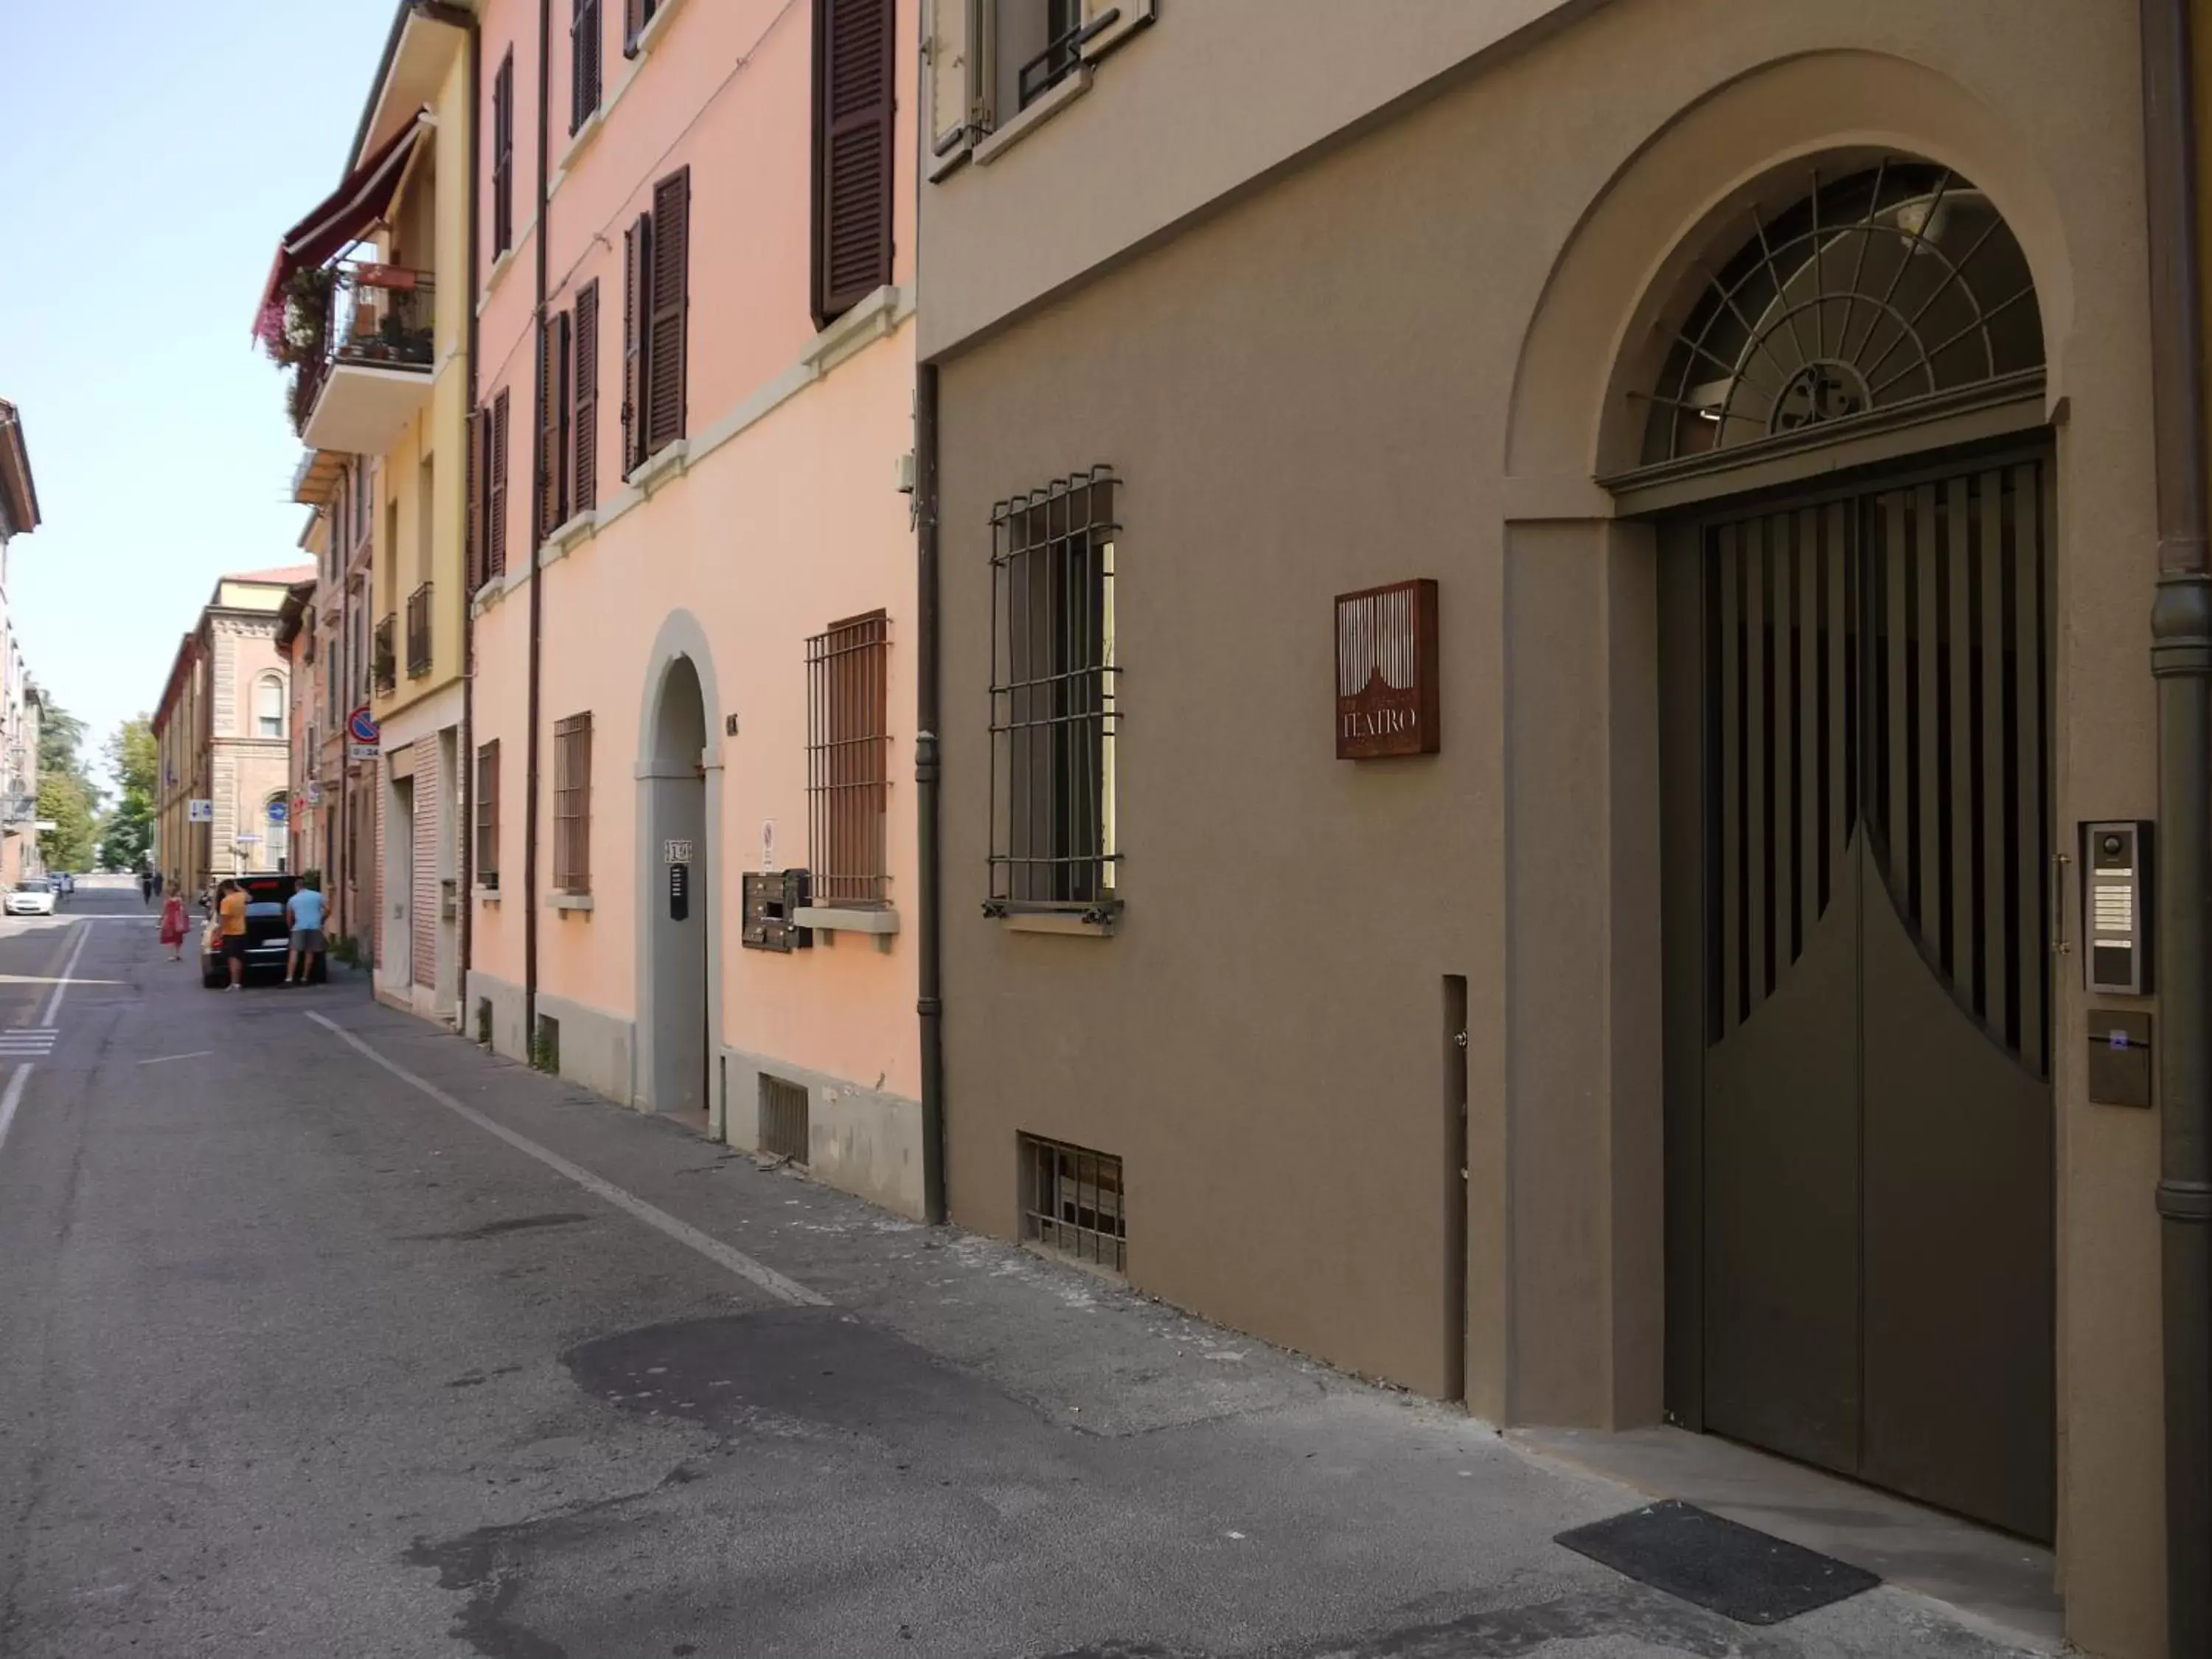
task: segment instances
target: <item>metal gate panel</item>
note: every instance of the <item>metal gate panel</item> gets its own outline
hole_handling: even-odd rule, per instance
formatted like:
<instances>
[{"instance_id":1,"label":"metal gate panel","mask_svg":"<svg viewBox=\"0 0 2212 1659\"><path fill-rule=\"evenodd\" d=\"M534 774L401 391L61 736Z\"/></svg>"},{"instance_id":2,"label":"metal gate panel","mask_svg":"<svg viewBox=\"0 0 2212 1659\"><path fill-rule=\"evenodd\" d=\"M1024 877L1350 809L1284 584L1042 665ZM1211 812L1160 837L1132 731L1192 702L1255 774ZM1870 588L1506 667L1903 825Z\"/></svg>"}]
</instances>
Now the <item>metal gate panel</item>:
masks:
<instances>
[{"instance_id":1,"label":"metal gate panel","mask_svg":"<svg viewBox=\"0 0 2212 1659\"><path fill-rule=\"evenodd\" d=\"M1671 793L1695 778L1695 813L1668 811L1668 925L1703 932L1696 996L1669 990L1669 1045L1696 1042L1698 1064L1669 1064L1669 1157L1670 1205L1694 1204L1697 1224L1668 1228L1670 1299L1695 1326L1692 1346L1669 1330L1668 1383L1690 1420L2039 1536L2050 1532L2053 1463L2053 1225L2047 908L2047 469L2031 460L1924 477L1723 520L1667 540L1664 720Z\"/></svg>"}]
</instances>

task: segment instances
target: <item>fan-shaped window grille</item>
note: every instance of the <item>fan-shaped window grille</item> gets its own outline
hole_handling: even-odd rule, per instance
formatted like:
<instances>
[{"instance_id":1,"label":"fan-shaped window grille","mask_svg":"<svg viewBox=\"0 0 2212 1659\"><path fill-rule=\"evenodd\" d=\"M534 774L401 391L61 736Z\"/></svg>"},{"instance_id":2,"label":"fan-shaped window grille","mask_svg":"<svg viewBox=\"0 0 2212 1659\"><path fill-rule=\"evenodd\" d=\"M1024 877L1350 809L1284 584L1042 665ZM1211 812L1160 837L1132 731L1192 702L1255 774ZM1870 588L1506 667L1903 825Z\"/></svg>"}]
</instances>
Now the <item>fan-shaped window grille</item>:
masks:
<instances>
[{"instance_id":1,"label":"fan-shaped window grille","mask_svg":"<svg viewBox=\"0 0 2212 1659\"><path fill-rule=\"evenodd\" d=\"M1653 394L1643 461L1652 465L1771 438L1809 434L1818 428L2041 368L2043 334L2031 272L2016 239L1987 198L1959 175L1931 164L1894 160L1832 181L1814 173L1809 194L1771 220L1752 210L1747 236L1720 264L1696 267L1686 315Z\"/></svg>"}]
</instances>

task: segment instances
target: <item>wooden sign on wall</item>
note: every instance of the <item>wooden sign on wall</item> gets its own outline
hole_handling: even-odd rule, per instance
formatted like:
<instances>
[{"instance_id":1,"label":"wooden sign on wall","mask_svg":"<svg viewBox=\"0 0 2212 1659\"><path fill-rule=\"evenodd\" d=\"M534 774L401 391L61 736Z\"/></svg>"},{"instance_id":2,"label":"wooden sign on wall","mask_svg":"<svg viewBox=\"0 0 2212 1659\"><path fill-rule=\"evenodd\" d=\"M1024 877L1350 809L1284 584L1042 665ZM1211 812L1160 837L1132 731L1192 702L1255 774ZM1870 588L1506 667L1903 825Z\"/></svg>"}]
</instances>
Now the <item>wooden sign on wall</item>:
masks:
<instances>
[{"instance_id":1,"label":"wooden sign on wall","mask_svg":"<svg viewBox=\"0 0 2212 1659\"><path fill-rule=\"evenodd\" d=\"M1359 759L1437 752L1439 748L1437 582L1421 578L1338 596L1335 602L1337 685L1337 757Z\"/></svg>"}]
</instances>

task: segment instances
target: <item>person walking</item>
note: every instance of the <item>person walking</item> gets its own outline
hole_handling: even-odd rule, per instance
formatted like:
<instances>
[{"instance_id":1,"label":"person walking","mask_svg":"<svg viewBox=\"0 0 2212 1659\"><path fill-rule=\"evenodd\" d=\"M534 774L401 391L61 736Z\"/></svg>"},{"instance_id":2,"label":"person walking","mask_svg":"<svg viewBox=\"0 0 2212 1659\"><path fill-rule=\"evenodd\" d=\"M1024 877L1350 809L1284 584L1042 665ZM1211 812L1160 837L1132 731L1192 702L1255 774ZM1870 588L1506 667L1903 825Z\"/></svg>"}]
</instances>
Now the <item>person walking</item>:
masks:
<instances>
[{"instance_id":1,"label":"person walking","mask_svg":"<svg viewBox=\"0 0 2212 1659\"><path fill-rule=\"evenodd\" d=\"M154 875L150 869L141 869L140 884L142 893L142 902L150 908L154 893Z\"/></svg>"},{"instance_id":2,"label":"person walking","mask_svg":"<svg viewBox=\"0 0 2212 1659\"><path fill-rule=\"evenodd\" d=\"M285 984L309 983L317 961L325 951L324 927L327 903L319 886L319 878L312 874L304 878L286 905L289 940Z\"/></svg>"},{"instance_id":3,"label":"person walking","mask_svg":"<svg viewBox=\"0 0 2212 1659\"><path fill-rule=\"evenodd\" d=\"M229 984L227 988L234 993L241 989L247 939L246 896L242 884L227 878L219 885L217 911L222 950L228 964Z\"/></svg>"},{"instance_id":4,"label":"person walking","mask_svg":"<svg viewBox=\"0 0 2212 1659\"><path fill-rule=\"evenodd\" d=\"M169 959L173 962L181 960L181 946L190 929L185 908L179 896L172 890L166 896L161 915L160 939L170 948Z\"/></svg>"},{"instance_id":5,"label":"person walking","mask_svg":"<svg viewBox=\"0 0 2212 1659\"><path fill-rule=\"evenodd\" d=\"M162 872L156 869L152 872L153 879L153 894L157 898L162 897L164 891L164 880Z\"/></svg>"}]
</instances>

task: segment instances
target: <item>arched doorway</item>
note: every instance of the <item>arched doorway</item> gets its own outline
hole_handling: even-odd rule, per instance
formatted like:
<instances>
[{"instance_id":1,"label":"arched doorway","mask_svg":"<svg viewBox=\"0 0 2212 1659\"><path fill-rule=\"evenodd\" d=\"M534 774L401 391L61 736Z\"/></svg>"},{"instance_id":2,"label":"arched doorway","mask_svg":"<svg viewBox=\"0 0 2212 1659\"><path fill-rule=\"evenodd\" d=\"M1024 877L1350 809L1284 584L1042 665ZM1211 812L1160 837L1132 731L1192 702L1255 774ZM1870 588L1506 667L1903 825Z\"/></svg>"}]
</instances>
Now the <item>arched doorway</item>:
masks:
<instances>
[{"instance_id":1,"label":"arched doorway","mask_svg":"<svg viewBox=\"0 0 2212 1659\"><path fill-rule=\"evenodd\" d=\"M2051 1535L2055 1503L2055 1240L2049 915L2052 474L2045 434L1978 428L1979 412L2040 396L2043 332L2026 258L1997 208L1957 173L1912 157L1856 155L1797 165L1712 234L1660 313L1672 342L1650 384L1641 466L1608 481L1624 503L1673 496L1658 520L1668 1167L1668 1408L1672 1416L2039 1538Z\"/></svg>"},{"instance_id":2,"label":"arched doorway","mask_svg":"<svg viewBox=\"0 0 2212 1659\"><path fill-rule=\"evenodd\" d=\"M639 856L646 866L641 884L646 903L641 1018L647 1025L650 1103L658 1111L704 1115L708 1106L711 908L708 902L709 820L705 762L708 739L705 696L697 665L690 656L678 653L669 659L658 684L642 778L643 796Z\"/></svg>"}]
</instances>

